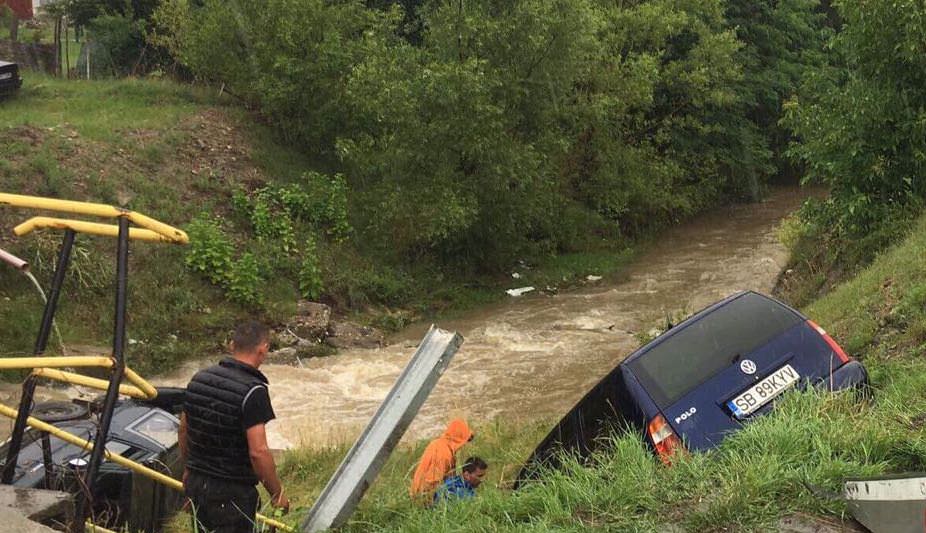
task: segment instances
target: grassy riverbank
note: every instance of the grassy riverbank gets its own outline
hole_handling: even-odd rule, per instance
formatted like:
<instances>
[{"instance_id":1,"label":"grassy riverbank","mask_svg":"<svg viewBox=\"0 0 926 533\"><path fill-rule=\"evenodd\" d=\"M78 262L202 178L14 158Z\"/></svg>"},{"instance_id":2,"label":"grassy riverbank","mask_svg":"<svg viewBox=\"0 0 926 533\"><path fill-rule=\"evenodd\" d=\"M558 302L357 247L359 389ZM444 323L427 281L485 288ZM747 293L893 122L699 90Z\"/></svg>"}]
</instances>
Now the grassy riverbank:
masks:
<instances>
[{"instance_id":1,"label":"grassy riverbank","mask_svg":"<svg viewBox=\"0 0 926 533\"><path fill-rule=\"evenodd\" d=\"M773 414L756 420L714 452L687 456L671 468L663 467L633 436L614 437L611 450L600 455L593 466L571 464L564 472L550 472L540 481L514 494L506 488L521 463L552 422L515 427L502 421L477 429L477 439L468 451L486 458L491 466L488 480L476 500L436 510L421 510L410 504L405 493L412 468L425 443L395 452L348 527L348 531L571 531L594 530L653 531L674 527L689 531L766 531L790 515L839 524L846 517L844 504L825 495L839 491L844 478L926 469L926 362L923 357L926 340L926 218L922 218L905 241L879 256L873 264L804 309L870 369L874 399L861 403L848 394L805 393L787 395ZM296 510L292 523L309 507L347 449L289 451L281 467Z\"/></svg>"}]
</instances>

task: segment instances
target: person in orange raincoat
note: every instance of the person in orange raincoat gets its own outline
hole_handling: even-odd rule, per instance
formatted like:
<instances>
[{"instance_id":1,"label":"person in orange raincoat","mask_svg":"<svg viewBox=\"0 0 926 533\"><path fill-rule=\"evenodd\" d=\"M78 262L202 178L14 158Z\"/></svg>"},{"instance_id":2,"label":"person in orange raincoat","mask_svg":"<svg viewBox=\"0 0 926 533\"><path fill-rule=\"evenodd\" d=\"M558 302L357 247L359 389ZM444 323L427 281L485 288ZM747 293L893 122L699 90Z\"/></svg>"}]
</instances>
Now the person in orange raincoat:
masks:
<instances>
[{"instance_id":1,"label":"person in orange raincoat","mask_svg":"<svg viewBox=\"0 0 926 533\"><path fill-rule=\"evenodd\" d=\"M426 448L413 476L410 491L411 498L427 503L431 502L435 491L446 478L455 474L456 466L456 453L468 442L473 439L473 434L466 422L460 418L451 421L442 436L432 441Z\"/></svg>"}]
</instances>

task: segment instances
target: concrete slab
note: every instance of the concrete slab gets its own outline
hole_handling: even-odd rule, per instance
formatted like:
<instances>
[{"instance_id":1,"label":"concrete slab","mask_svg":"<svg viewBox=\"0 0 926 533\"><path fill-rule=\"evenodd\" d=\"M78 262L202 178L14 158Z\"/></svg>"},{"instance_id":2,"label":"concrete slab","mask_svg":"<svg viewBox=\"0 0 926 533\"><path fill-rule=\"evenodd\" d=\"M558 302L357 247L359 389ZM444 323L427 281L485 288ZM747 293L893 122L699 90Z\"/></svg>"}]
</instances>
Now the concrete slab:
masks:
<instances>
[{"instance_id":1,"label":"concrete slab","mask_svg":"<svg viewBox=\"0 0 926 533\"><path fill-rule=\"evenodd\" d=\"M73 495L58 491L18 488L6 485L0 485L0 511L4 511L3 517L8 515L10 510L26 518L37 521L42 521L52 518L69 516L73 507ZM0 524L7 525L0 517ZM3 529L11 531L19 531L15 529Z\"/></svg>"},{"instance_id":2,"label":"concrete slab","mask_svg":"<svg viewBox=\"0 0 926 533\"><path fill-rule=\"evenodd\" d=\"M21 513L15 509L10 507L0 507L0 523L3 531L7 531L21 533L61 533L38 523L30 520Z\"/></svg>"}]
</instances>

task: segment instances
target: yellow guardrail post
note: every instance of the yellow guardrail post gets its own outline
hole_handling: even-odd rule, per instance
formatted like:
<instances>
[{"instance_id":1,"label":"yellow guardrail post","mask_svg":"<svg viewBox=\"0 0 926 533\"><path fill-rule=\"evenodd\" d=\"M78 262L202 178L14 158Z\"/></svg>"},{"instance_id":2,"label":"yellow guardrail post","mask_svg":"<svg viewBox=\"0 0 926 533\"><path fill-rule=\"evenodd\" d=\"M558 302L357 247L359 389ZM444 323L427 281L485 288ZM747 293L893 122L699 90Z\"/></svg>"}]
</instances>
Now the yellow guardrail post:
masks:
<instances>
[{"instance_id":1,"label":"yellow guardrail post","mask_svg":"<svg viewBox=\"0 0 926 533\"><path fill-rule=\"evenodd\" d=\"M128 380L145 394L149 400L156 398L158 394L157 389L145 380L130 368L126 366L124 376Z\"/></svg>"}]
</instances>

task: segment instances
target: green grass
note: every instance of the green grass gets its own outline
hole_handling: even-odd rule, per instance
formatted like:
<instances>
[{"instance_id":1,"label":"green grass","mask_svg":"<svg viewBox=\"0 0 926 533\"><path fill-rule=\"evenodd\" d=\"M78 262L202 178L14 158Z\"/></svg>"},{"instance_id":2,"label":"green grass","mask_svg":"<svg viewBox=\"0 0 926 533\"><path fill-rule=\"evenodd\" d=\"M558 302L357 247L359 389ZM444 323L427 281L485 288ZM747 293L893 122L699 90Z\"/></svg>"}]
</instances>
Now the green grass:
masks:
<instances>
[{"instance_id":1,"label":"green grass","mask_svg":"<svg viewBox=\"0 0 926 533\"><path fill-rule=\"evenodd\" d=\"M165 130L177 126L179 120L204 106L217 103L212 93L167 81L129 79L116 81L74 80L69 81L25 71L23 88L20 95L2 102L0 117L0 129L26 125L39 128L67 129L66 134L73 132L92 141L128 144L126 132L136 130Z\"/></svg>"},{"instance_id":2,"label":"green grass","mask_svg":"<svg viewBox=\"0 0 926 533\"><path fill-rule=\"evenodd\" d=\"M846 350L851 353L878 360L922 354L926 340L926 219L920 219L904 243L882 253L874 263L851 280L807 307L807 312L835 337L839 339Z\"/></svg>"},{"instance_id":3,"label":"green grass","mask_svg":"<svg viewBox=\"0 0 926 533\"><path fill-rule=\"evenodd\" d=\"M401 448L392 455L345 530L350 531L648 531L658 531L680 526L686 531L768 531L784 516L799 513L839 519L847 518L845 503L825 494L838 494L846 478L926 469L926 433L922 429L926 408L926 361L923 357L926 326L926 219L922 217L906 241L882 253L868 268L804 309L863 361L870 370L874 399L859 401L853 393L830 394L816 391L786 394L772 414L759 418L728 439L715 451L684 456L667 468L654 458L635 436L614 436L608 447L589 464L570 462L564 470L547 472L540 481L514 493L507 488L520 465L551 424L540 422L522 428L499 422L476 430L477 440L461 454L478 454L490 463L489 477L475 500L430 510L418 508L409 501L406 491L414 465L426 442ZM296 511L288 520L295 525L313 502L347 448L289 451L280 468ZM186 531L178 521L176 531Z\"/></svg>"}]
</instances>

